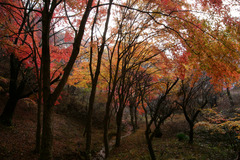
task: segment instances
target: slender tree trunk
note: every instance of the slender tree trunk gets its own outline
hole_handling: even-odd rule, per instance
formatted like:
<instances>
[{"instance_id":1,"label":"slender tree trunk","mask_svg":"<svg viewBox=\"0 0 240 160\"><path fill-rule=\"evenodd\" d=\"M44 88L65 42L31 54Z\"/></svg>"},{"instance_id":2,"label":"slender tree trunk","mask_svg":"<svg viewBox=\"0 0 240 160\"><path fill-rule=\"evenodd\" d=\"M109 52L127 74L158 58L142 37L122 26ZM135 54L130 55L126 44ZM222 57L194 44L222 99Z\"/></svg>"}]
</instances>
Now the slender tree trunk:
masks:
<instances>
[{"instance_id":1,"label":"slender tree trunk","mask_svg":"<svg viewBox=\"0 0 240 160\"><path fill-rule=\"evenodd\" d=\"M38 101L37 116L37 123L36 138L36 142L35 151L36 153L40 153L41 141L41 128L42 130L41 121L41 116L42 108L41 110L42 105L41 100L42 102L41 90L40 88L42 87L39 87L38 95L39 97Z\"/></svg>"},{"instance_id":2,"label":"slender tree trunk","mask_svg":"<svg viewBox=\"0 0 240 160\"><path fill-rule=\"evenodd\" d=\"M117 125L117 126L116 141L115 146L118 147L120 146L121 136L122 129L121 131L122 125L122 118L124 109L122 106L117 113L116 121Z\"/></svg>"},{"instance_id":3,"label":"slender tree trunk","mask_svg":"<svg viewBox=\"0 0 240 160\"><path fill-rule=\"evenodd\" d=\"M37 76L38 80L38 85L39 89L38 92L37 111L37 121L36 138L36 142L35 151L36 153L40 153L41 147L41 134L42 128L41 124L42 108L42 64L41 62L40 69L38 69L38 67L36 59L37 59L36 56L37 56L35 51L35 61L36 73L39 73L39 76Z\"/></svg>"},{"instance_id":4,"label":"slender tree trunk","mask_svg":"<svg viewBox=\"0 0 240 160\"><path fill-rule=\"evenodd\" d=\"M138 129L138 117L137 114L138 116L137 112L138 114L137 110L137 106L134 107L135 123L135 129Z\"/></svg>"},{"instance_id":5,"label":"slender tree trunk","mask_svg":"<svg viewBox=\"0 0 240 160\"><path fill-rule=\"evenodd\" d=\"M94 79L92 88L91 93L89 100L88 114L86 126L86 159L89 160L91 159L91 146L92 124L92 118L94 102L96 93L97 81L97 79ZM98 68L100 74L100 67L99 69ZM98 74L97 77L94 78L98 78Z\"/></svg>"},{"instance_id":6,"label":"slender tree trunk","mask_svg":"<svg viewBox=\"0 0 240 160\"><path fill-rule=\"evenodd\" d=\"M109 125L110 115L110 106L112 98L110 98L112 94L108 97L108 100L106 104L105 114L104 119L104 134L103 138L104 136L104 140L105 156L105 160L109 155L109 147L108 132Z\"/></svg>"},{"instance_id":7,"label":"slender tree trunk","mask_svg":"<svg viewBox=\"0 0 240 160\"><path fill-rule=\"evenodd\" d=\"M92 73L92 69L91 65L92 59L90 59L90 70L92 78L92 89L90 97L89 104L88 119L86 129L87 136L86 141L86 146L87 160L90 160L91 156L91 137L92 119L93 108L96 92L97 84L99 75L101 70L102 54L103 54L106 41L106 38L108 27L110 16L111 12L110 14L112 3L113 0L109 0L109 5L107 13L107 17L104 30L101 47L100 46L100 50L98 50L98 55L97 64L94 76Z\"/></svg>"},{"instance_id":8,"label":"slender tree trunk","mask_svg":"<svg viewBox=\"0 0 240 160\"><path fill-rule=\"evenodd\" d=\"M152 146L152 142L149 135L149 130L146 130L145 133L145 137L147 141L148 147L149 152L152 160L156 160L156 157Z\"/></svg>"},{"instance_id":9,"label":"slender tree trunk","mask_svg":"<svg viewBox=\"0 0 240 160\"><path fill-rule=\"evenodd\" d=\"M92 141L91 139L92 135L91 137L92 131L92 119L93 107L91 107L89 106L87 121L86 128L86 159L89 160L91 159L91 141Z\"/></svg>"},{"instance_id":10,"label":"slender tree trunk","mask_svg":"<svg viewBox=\"0 0 240 160\"><path fill-rule=\"evenodd\" d=\"M133 128L133 132L135 132L136 131L134 119L134 110L133 112L134 107L132 105L128 106L130 107L130 114L131 120L131 124Z\"/></svg>"},{"instance_id":11,"label":"slender tree trunk","mask_svg":"<svg viewBox=\"0 0 240 160\"><path fill-rule=\"evenodd\" d=\"M149 123L148 118L148 117L146 109L143 107L143 108L145 112L145 119L146 125L145 136L147 143L150 156L152 160L156 160L155 154L152 146L152 139L150 137L151 130L150 128L152 124L153 121L151 120ZM144 106L143 103L143 99L141 100L142 102L142 106Z\"/></svg>"}]
</instances>

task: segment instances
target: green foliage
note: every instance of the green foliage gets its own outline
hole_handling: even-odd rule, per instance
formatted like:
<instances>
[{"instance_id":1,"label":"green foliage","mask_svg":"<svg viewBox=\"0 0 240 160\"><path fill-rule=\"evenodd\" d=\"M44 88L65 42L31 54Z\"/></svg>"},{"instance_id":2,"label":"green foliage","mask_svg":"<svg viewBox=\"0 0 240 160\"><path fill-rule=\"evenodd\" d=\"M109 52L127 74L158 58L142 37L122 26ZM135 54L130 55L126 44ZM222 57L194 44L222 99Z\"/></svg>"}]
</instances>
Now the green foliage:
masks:
<instances>
[{"instance_id":1,"label":"green foliage","mask_svg":"<svg viewBox=\"0 0 240 160\"><path fill-rule=\"evenodd\" d=\"M179 141L188 141L189 140L189 136L182 132L181 132L177 134L177 137Z\"/></svg>"}]
</instances>

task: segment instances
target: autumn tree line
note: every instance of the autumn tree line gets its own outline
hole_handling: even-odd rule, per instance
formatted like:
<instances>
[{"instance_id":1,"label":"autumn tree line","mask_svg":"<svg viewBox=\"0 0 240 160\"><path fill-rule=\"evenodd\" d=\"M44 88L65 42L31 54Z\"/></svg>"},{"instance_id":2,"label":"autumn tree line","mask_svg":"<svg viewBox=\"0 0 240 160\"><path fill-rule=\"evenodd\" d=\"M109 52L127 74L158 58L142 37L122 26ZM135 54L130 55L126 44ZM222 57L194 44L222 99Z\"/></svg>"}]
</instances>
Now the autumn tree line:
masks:
<instances>
[{"instance_id":1,"label":"autumn tree line","mask_svg":"<svg viewBox=\"0 0 240 160\"><path fill-rule=\"evenodd\" d=\"M81 88L88 88L90 95L88 101L85 132L86 142L85 152L87 159L91 159L92 127L92 119L96 98L99 92L104 93L104 102L105 108L103 124L103 140L105 151L105 159L109 154L109 126L114 108L117 127L116 136L116 147L121 145L121 129L124 110L129 107L133 129L137 130L137 114L145 115L146 130L145 135L151 159L156 159L152 144L153 138L157 135L162 136L160 127L163 123L177 108L181 108L189 126L189 142L193 143L193 130L196 120L202 109L208 107L213 100L215 95L224 88L228 90L239 82L239 38L240 28L239 17L234 16L231 11L231 7L240 5L237 0L230 3L220 0L197 0L192 3L184 0L179 1L163 0L154 1L150 0L127 0L123 2L111 0L91 0L87 1L77 0L46 0L42 1L34 0L0 0L1 23L0 21L1 32L0 44L1 50L1 58L7 58L9 62L9 82L7 87L3 87L8 94L8 99L0 118L2 124L11 126L15 108L18 100L35 95L38 106L36 138L36 146L35 151L40 154L40 160L52 159L52 148L53 144L52 121L53 108L59 101L58 99L66 85ZM155 125L155 131L150 129Z\"/></svg>"}]
</instances>

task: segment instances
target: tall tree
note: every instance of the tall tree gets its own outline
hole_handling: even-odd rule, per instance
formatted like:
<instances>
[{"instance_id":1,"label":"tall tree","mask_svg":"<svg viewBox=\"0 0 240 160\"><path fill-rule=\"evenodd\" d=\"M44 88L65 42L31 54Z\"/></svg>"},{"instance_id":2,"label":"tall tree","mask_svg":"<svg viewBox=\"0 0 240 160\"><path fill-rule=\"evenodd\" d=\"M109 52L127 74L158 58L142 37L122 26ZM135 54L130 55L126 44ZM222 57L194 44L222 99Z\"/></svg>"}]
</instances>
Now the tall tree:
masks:
<instances>
[{"instance_id":1,"label":"tall tree","mask_svg":"<svg viewBox=\"0 0 240 160\"><path fill-rule=\"evenodd\" d=\"M193 80L191 83L191 77L184 79L186 80L181 80L180 90L178 94L180 99L175 102L180 106L189 125L189 143L193 143L194 130L194 126L198 116L202 109L207 106L208 100L208 96L211 91L212 93L213 86L209 83L210 78L205 76L201 76L198 81L194 82Z\"/></svg>"},{"instance_id":2,"label":"tall tree","mask_svg":"<svg viewBox=\"0 0 240 160\"><path fill-rule=\"evenodd\" d=\"M42 137L41 150L40 159L45 160L52 159L52 143L53 139L52 128L52 109L63 88L66 83L69 76L71 70L76 59L80 49L80 45L84 34L85 28L91 9L92 3L93 5L93 0L89 0L86 5L85 11L83 13L79 27L74 39L71 55L67 64L65 68L64 67L64 72L55 90L51 93L50 86L50 56L49 39L50 27L51 21L53 17L53 14L58 5L64 1L58 0L60 1L55 0L51 1L45 0L42 13L42 55L43 77L43 124Z\"/></svg>"},{"instance_id":3,"label":"tall tree","mask_svg":"<svg viewBox=\"0 0 240 160\"><path fill-rule=\"evenodd\" d=\"M137 68L158 54L162 51L153 52L157 48L147 44L149 43L146 41L155 34L145 35L146 29L150 22L150 19L145 17L141 17L141 14L133 11L127 7L117 12L120 15L116 19L116 28L113 32L114 37L110 40L114 43L108 47L108 53L106 56L106 61L105 66L107 71L104 77L107 81L108 87L107 86L108 94L104 119L104 139L105 153L107 158L109 153L108 138L108 130L110 119L110 113L112 101L116 93L116 88L119 87L119 95L123 95L121 99L121 106L118 110L118 132L117 145L119 145L120 141L121 132L120 127L121 129L122 114L125 107L126 100L127 100L124 94L126 91L126 83L124 82L128 76L127 76L131 69ZM128 1L125 5L130 7L134 5L137 1ZM124 92L120 92L123 88ZM130 19L132 21L129 23Z\"/></svg>"},{"instance_id":4,"label":"tall tree","mask_svg":"<svg viewBox=\"0 0 240 160\"><path fill-rule=\"evenodd\" d=\"M29 89L26 84L31 83L30 80L31 64L30 60L33 53L33 47L30 36L29 37L29 32L33 31L34 26L36 26L39 22L39 18L33 11L37 3L30 0L25 1L1 1L1 10L2 14L6 16L6 19L3 19L3 23L4 29L3 33L5 34L1 40L1 48L5 50L6 55L10 56L10 73L9 94L9 98L3 111L0 117L1 122L6 125L12 125L12 120L13 116L18 100L27 97L35 91L35 88ZM32 79L31 81L34 81L34 78ZM35 15L35 18L32 17Z\"/></svg>"},{"instance_id":5,"label":"tall tree","mask_svg":"<svg viewBox=\"0 0 240 160\"><path fill-rule=\"evenodd\" d=\"M98 10L97 10L94 21L92 27L91 36L90 55L90 59L89 57L90 62L89 64L91 79L91 86L92 84L91 91L89 101L88 113L86 127L86 152L87 156L86 159L90 159L91 157L91 138L92 130L91 132L92 126L92 119L93 109L96 92L98 82L98 78L100 73L101 68L102 56L103 55L106 41L107 31L109 27L109 22L111 14L111 9L113 0L109 0L109 3L106 20L103 33L101 45L98 47L97 48L97 62L95 70L95 73L92 72L94 72L93 67L93 43L93 36L94 26L96 22L96 19L98 15ZM100 0L98 3L99 4Z\"/></svg>"},{"instance_id":6,"label":"tall tree","mask_svg":"<svg viewBox=\"0 0 240 160\"><path fill-rule=\"evenodd\" d=\"M148 91L149 90L148 85L148 79L143 80L143 84L139 86L141 88L139 88L141 93L142 107L144 111L145 115L146 126L145 135L146 140L148 145L148 149L152 160L155 160L156 158L152 144L152 141L154 137L158 131L160 124L161 124L161 118L159 119L160 121L157 122L157 120L159 118L159 114L161 107L166 99L170 92L177 83L179 79L177 78L175 81L171 82L172 81L167 81L163 92L161 94L157 101L156 106L155 104L154 110L150 110L152 111L150 119L148 119L148 113L147 108L144 103L144 102L146 98L146 94ZM152 133L151 131L151 127L156 121L157 123L157 126ZM167 116L168 116L168 114L164 115ZM170 111L169 113L171 113Z\"/></svg>"}]
</instances>

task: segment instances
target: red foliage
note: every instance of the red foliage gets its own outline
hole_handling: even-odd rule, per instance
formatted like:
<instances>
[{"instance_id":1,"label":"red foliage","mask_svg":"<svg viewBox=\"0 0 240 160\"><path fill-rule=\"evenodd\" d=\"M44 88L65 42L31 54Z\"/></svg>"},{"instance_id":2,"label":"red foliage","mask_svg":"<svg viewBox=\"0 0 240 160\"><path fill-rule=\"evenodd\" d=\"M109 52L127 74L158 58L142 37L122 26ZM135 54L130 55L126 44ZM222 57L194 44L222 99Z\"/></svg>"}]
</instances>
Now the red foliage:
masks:
<instances>
[{"instance_id":1,"label":"red foliage","mask_svg":"<svg viewBox=\"0 0 240 160\"><path fill-rule=\"evenodd\" d=\"M222 6L222 0L201 0L202 5L205 6L209 5L214 7L218 7Z\"/></svg>"}]
</instances>

